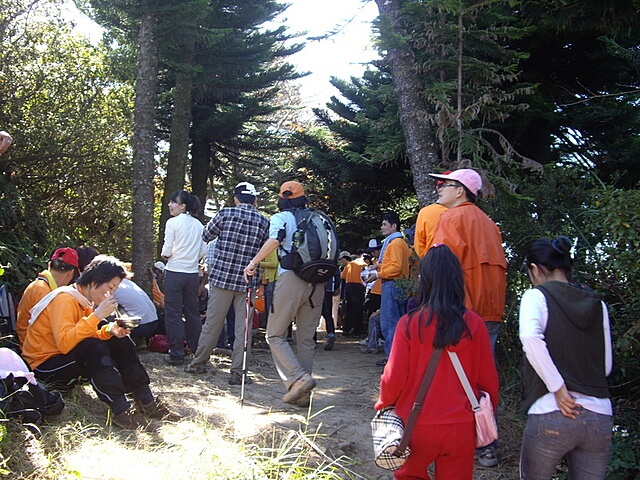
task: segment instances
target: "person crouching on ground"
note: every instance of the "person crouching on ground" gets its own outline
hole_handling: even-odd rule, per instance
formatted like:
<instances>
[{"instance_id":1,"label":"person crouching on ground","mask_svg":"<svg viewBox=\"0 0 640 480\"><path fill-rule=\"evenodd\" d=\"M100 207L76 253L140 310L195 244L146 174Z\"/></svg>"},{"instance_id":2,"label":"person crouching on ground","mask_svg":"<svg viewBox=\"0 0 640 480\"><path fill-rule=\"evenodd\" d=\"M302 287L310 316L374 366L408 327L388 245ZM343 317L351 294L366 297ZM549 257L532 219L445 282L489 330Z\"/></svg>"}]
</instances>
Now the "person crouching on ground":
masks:
<instances>
[{"instance_id":1,"label":"person crouching on ground","mask_svg":"<svg viewBox=\"0 0 640 480\"><path fill-rule=\"evenodd\" d=\"M113 313L118 306L112 294L126 274L122 264L113 257L99 255L89 264L73 286L61 287L51 292L33 307L23 348L23 357L34 371L36 377L49 385L59 388L71 386L80 378L88 379L99 398L109 406L114 424L126 429L147 428L149 424L145 417L173 420L179 419L178 415L170 411L167 406L151 393L149 376L140 361L134 344L128 335L131 331L118 326L116 322L107 323L103 320ZM125 393L132 393L136 406L134 410Z\"/></svg>"}]
</instances>

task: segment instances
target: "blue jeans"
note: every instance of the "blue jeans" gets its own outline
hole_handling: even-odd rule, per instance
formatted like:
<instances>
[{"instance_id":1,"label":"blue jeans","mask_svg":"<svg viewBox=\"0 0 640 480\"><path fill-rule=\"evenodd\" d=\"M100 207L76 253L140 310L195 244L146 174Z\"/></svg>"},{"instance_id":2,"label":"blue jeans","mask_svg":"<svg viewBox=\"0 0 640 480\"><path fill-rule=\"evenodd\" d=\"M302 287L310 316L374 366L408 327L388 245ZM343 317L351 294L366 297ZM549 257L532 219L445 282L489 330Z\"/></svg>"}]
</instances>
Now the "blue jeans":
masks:
<instances>
[{"instance_id":1,"label":"blue jeans","mask_svg":"<svg viewBox=\"0 0 640 480\"><path fill-rule=\"evenodd\" d=\"M380 325L380 312L372 314L369 318L368 329L368 343L367 347L372 350L378 351L378 339L381 335L380 334L381 330Z\"/></svg>"},{"instance_id":2,"label":"blue jeans","mask_svg":"<svg viewBox=\"0 0 640 480\"><path fill-rule=\"evenodd\" d=\"M393 338L397 324L401 316L405 314L406 306L406 299L403 292L398 288L393 280L387 280L382 283L382 292L380 314L380 324L384 340L384 347L387 358L391 350Z\"/></svg>"},{"instance_id":3,"label":"blue jeans","mask_svg":"<svg viewBox=\"0 0 640 480\"><path fill-rule=\"evenodd\" d=\"M546 414L535 414L529 415L524 433L520 463L520 480L549 480L555 474L557 465L563 456L567 454L569 474L569 480L605 480L610 450L612 431L612 416L600 414L581 408L576 420L565 417L558 411Z\"/></svg>"}]
</instances>

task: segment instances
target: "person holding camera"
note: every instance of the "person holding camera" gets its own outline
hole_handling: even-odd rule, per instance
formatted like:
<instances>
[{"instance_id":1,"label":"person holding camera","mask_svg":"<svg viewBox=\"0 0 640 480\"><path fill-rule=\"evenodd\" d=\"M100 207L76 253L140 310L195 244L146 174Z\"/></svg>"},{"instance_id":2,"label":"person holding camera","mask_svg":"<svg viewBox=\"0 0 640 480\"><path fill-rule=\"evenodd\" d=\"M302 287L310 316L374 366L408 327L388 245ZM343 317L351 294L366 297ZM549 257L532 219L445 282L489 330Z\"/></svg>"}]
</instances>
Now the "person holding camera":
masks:
<instances>
[{"instance_id":1,"label":"person holding camera","mask_svg":"<svg viewBox=\"0 0 640 480\"><path fill-rule=\"evenodd\" d=\"M146 417L161 419L176 420L181 418L151 393L149 376L140 361L134 344L128 336L130 330L118 325L117 321L109 323L103 320L113 314L118 306L113 294L126 274L125 269L119 261L113 257L99 255L87 266L73 286L61 287L49 293L33 307L23 347L23 357L34 371L36 378L55 388L65 388L75 384L80 379L88 379L99 399L106 403L111 411L113 423L124 429L151 428L150 424ZM126 393L131 393L135 402L135 409L127 398Z\"/></svg>"}]
</instances>

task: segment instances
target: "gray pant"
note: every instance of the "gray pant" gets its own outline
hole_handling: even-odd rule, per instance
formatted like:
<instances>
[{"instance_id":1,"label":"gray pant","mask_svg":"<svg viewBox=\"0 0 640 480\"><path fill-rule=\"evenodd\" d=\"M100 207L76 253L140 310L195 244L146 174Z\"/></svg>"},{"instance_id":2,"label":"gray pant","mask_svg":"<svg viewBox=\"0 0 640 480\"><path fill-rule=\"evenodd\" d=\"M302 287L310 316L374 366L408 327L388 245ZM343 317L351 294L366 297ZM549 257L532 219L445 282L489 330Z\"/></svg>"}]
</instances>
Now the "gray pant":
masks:
<instances>
[{"instance_id":1,"label":"gray pant","mask_svg":"<svg viewBox=\"0 0 640 480\"><path fill-rule=\"evenodd\" d=\"M612 437L612 417L581 408L576 420L565 417L558 411L545 414L529 414L525 429L521 451L520 468L520 479L525 480L548 480L554 475L558 462L566 455L568 460L569 480L605 480Z\"/></svg>"},{"instance_id":2,"label":"gray pant","mask_svg":"<svg viewBox=\"0 0 640 480\"><path fill-rule=\"evenodd\" d=\"M228 290L210 285L209 296L207 307L206 319L201 332L197 350L191 364L196 365L206 364L216 346L225 323L227 314L232 304L235 312L235 337L232 354L231 373L242 374L243 353L247 308L247 293ZM252 306L249 312L249 339L247 343L247 367L251 358L251 339L253 312Z\"/></svg>"},{"instance_id":3,"label":"gray pant","mask_svg":"<svg viewBox=\"0 0 640 480\"><path fill-rule=\"evenodd\" d=\"M175 272L167 270L164 278L165 308L165 327L170 347L170 355L175 358L184 358L183 343L186 339L189 350L194 351L197 347L201 329L201 322L198 307L198 292L199 280L198 273L187 273ZM185 320L181 319L184 313Z\"/></svg>"},{"instance_id":4,"label":"gray pant","mask_svg":"<svg viewBox=\"0 0 640 480\"><path fill-rule=\"evenodd\" d=\"M274 294L273 305L273 313L270 314L266 332L266 336L276 368L288 391L292 384L306 373L312 373L314 351L315 347L314 336L320 320L324 290L324 284L313 285L302 280L292 272L286 272L277 278ZM296 335L297 355L286 340L288 326L292 323L295 318L297 328ZM312 309L309 299L310 295L314 306Z\"/></svg>"}]
</instances>

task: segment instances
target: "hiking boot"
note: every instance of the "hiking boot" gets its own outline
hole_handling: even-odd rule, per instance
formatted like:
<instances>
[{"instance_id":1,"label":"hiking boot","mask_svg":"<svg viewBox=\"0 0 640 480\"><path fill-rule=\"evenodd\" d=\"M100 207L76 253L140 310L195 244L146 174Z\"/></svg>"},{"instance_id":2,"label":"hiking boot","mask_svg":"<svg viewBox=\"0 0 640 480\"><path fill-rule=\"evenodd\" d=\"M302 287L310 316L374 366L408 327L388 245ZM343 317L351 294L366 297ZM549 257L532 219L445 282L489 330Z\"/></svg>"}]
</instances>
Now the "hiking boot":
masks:
<instances>
[{"instance_id":1,"label":"hiking boot","mask_svg":"<svg viewBox=\"0 0 640 480\"><path fill-rule=\"evenodd\" d=\"M139 401L135 402L138 411L147 417L161 420L174 421L178 421L182 418L178 413L172 412L167 404L160 398L156 397L153 401L147 404L143 404Z\"/></svg>"},{"instance_id":2,"label":"hiking boot","mask_svg":"<svg viewBox=\"0 0 640 480\"><path fill-rule=\"evenodd\" d=\"M196 374L203 374L207 373L207 369L206 364L199 364L189 363L184 369L185 373Z\"/></svg>"},{"instance_id":3,"label":"hiking boot","mask_svg":"<svg viewBox=\"0 0 640 480\"><path fill-rule=\"evenodd\" d=\"M298 407L308 408L310 404L311 398L311 392L304 392L298 399L295 403Z\"/></svg>"},{"instance_id":4,"label":"hiking boot","mask_svg":"<svg viewBox=\"0 0 640 480\"><path fill-rule=\"evenodd\" d=\"M476 455L479 464L485 467L495 467L498 465L498 461L495 449L492 445L488 445L488 446L477 449Z\"/></svg>"},{"instance_id":5,"label":"hiking boot","mask_svg":"<svg viewBox=\"0 0 640 480\"><path fill-rule=\"evenodd\" d=\"M128 409L116 415L111 415L111 422L121 428L127 430L135 430L140 429L148 431L154 431L153 425L142 415L139 412L132 408L128 408Z\"/></svg>"},{"instance_id":6,"label":"hiking boot","mask_svg":"<svg viewBox=\"0 0 640 480\"><path fill-rule=\"evenodd\" d=\"M179 366L184 364L185 362L185 358L183 357L174 357L170 355L166 357L165 356L164 360L166 364L173 366Z\"/></svg>"},{"instance_id":7,"label":"hiking boot","mask_svg":"<svg viewBox=\"0 0 640 480\"><path fill-rule=\"evenodd\" d=\"M228 381L229 385L242 385L242 375L238 373L234 372L231 372L230 376ZM245 385L248 385L253 383L253 381L249 375L247 375L249 374L245 375Z\"/></svg>"},{"instance_id":8,"label":"hiking boot","mask_svg":"<svg viewBox=\"0 0 640 480\"><path fill-rule=\"evenodd\" d=\"M329 351L333 349L336 338L336 337L335 333L329 333L326 338L326 340L324 348L325 351Z\"/></svg>"},{"instance_id":9,"label":"hiking boot","mask_svg":"<svg viewBox=\"0 0 640 480\"><path fill-rule=\"evenodd\" d=\"M310 375L305 373L305 374L293 383L286 394L282 398L285 403L296 404L299 398L304 394L311 391L316 385L315 381Z\"/></svg>"}]
</instances>

